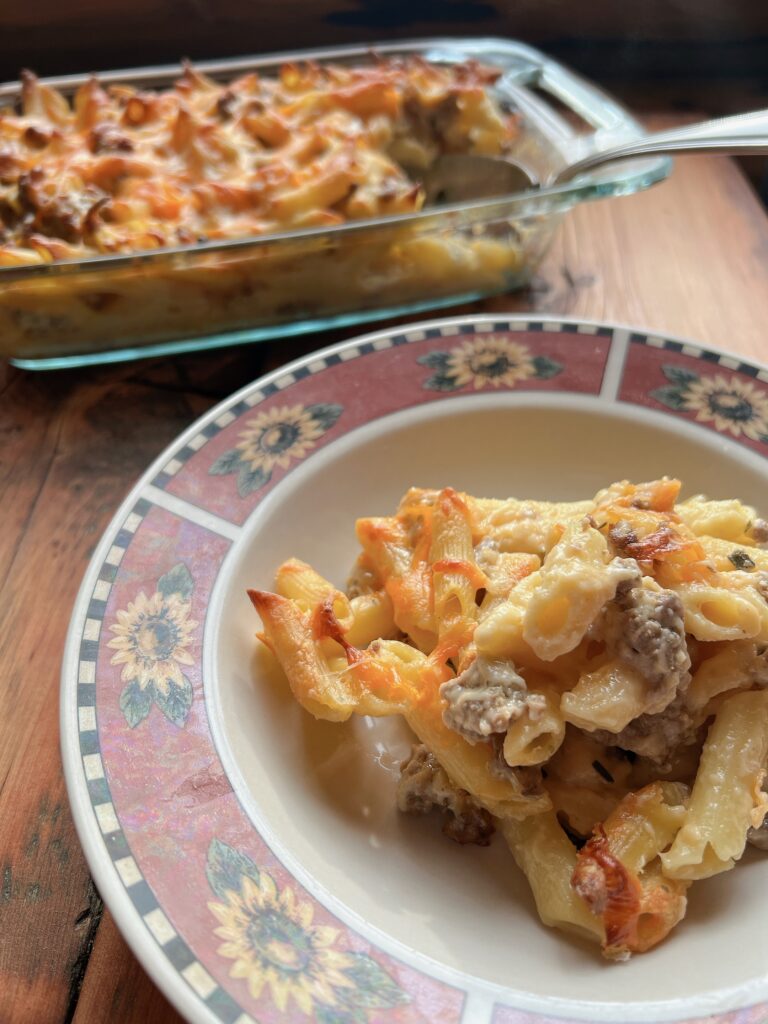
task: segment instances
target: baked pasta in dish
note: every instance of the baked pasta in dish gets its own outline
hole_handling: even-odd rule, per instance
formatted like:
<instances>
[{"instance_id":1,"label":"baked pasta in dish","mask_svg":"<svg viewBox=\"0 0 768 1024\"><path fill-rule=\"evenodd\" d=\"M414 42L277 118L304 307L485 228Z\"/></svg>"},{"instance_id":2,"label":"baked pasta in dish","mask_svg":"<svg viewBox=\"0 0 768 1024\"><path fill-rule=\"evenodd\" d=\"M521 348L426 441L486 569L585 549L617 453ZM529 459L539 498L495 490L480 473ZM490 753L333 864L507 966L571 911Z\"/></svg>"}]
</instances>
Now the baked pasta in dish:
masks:
<instances>
[{"instance_id":1,"label":"baked pasta in dish","mask_svg":"<svg viewBox=\"0 0 768 1024\"><path fill-rule=\"evenodd\" d=\"M690 883L732 868L749 842L768 850L768 551L768 524L739 501L678 500L680 481L665 478L644 484L614 483L589 500L567 503L480 499L456 491L409 489L393 516L357 520L357 536L362 548L345 594L298 559L287 561L277 571L275 592L248 591L264 627L259 639L277 656L296 699L315 717L342 722L351 715L403 715L418 741L401 770L397 803L404 812L445 811L447 834L460 842L487 844L497 828L528 878L542 922L596 939L607 958L620 960L653 947L684 917Z\"/></svg>"},{"instance_id":2,"label":"baked pasta in dish","mask_svg":"<svg viewBox=\"0 0 768 1024\"><path fill-rule=\"evenodd\" d=\"M23 77L19 107L0 108L0 354L37 356L159 342L216 333L252 330L262 326L504 291L522 282L547 243L555 224L544 231L536 214L514 224L490 215L461 222L442 214L411 222L386 217L419 213L425 202L419 176L441 152L504 154L516 148L521 130L517 116L502 108L491 89L499 71L470 62L443 66L414 57L381 59L360 66L285 64L275 75L249 73L222 85L188 66L174 87L156 91L90 80L69 100L28 73ZM355 232L333 235L332 229L355 224Z\"/></svg>"},{"instance_id":3,"label":"baked pasta in dish","mask_svg":"<svg viewBox=\"0 0 768 1024\"><path fill-rule=\"evenodd\" d=\"M487 90L500 73L476 63L435 65L413 56L406 59L382 59L367 67L285 64L276 78L249 73L227 84L216 83L187 64L175 87L154 93L123 85L101 86L96 76L77 90L72 103L27 71L22 77L21 111L0 110L0 267L262 235L295 228L332 226L345 221L419 211L425 200L418 176L443 152L499 154L510 153L519 130L516 116L503 112Z\"/></svg>"}]
</instances>

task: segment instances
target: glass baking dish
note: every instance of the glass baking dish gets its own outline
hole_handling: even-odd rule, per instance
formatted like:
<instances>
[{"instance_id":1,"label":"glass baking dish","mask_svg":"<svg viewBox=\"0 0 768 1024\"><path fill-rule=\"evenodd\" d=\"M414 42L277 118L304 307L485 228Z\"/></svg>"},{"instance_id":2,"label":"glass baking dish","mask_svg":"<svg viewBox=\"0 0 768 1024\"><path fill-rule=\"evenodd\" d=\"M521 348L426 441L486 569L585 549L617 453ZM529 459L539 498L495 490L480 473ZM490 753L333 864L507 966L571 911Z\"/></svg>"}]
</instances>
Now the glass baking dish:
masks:
<instances>
[{"instance_id":1,"label":"glass baking dish","mask_svg":"<svg viewBox=\"0 0 768 1024\"><path fill-rule=\"evenodd\" d=\"M429 309L513 290L525 284L539 263L563 215L577 203L601 197L631 194L665 178L672 165L667 158L651 158L607 167L562 186L334 226L120 255L0 268L0 355L27 369L52 369L209 348L302 333ZM522 128L513 153L546 184L562 166L594 151L643 134L640 126L624 108L594 86L528 45L500 39L458 40L436 39L276 54L266 57L198 63L197 68L219 81L255 70L270 75L286 60L368 64L374 53L389 56L418 54L432 63L457 63L473 58L503 71L491 90L504 108L519 113ZM100 81L152 88L169 87L182 70L176 65L100 74ZM68 96L87 79L85 75L44 80ZM0 105L18 99L19 84L0 85Z\"/></svg>"}]
</instances>

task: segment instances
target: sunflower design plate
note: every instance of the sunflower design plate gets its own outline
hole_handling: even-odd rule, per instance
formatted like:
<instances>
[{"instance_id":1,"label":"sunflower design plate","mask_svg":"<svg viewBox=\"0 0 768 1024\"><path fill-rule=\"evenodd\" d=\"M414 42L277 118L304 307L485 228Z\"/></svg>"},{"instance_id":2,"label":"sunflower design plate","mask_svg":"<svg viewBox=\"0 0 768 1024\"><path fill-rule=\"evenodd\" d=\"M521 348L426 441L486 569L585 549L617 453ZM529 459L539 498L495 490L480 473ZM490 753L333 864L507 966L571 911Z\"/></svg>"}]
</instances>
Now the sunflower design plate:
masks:
<instances>
[{"instance_id":1,"label":"sunflower design plate","mask_svg":"<svg viewBox=\"0 0 768 1024\"><path fill-rule=\"evenodd\" d=\"M305 558L340 584L339 567L350 564L353 519L392 506L409 483L567 500L616 479L680 475L689 491L740 497L764 509L768 468L768 371L691 343L589 322L477 317L442 320L384 331L313 354L254 383L198 420L151 466L120 508L94 555L75 607L63 666L62 729L65 767L76 823L97 884L145 968L190 1021L231 1024L551 1024L555 1021L695 1021L699 1024L757 1024L768 1020L768 934L759 893L768 885L768 860L754 858L731 876L702 885L678 934L656 951L615 968L598 963L592 951L539 924L526 889L500 843L485 850L448 845L430 820L400 818L393 807L398 755L410 745L405 727L393 720L362 720L330 728L303 715L252 641L257 626L244 591L270 583L275 568L288 554Z\"/></svg>"}]
</instances>

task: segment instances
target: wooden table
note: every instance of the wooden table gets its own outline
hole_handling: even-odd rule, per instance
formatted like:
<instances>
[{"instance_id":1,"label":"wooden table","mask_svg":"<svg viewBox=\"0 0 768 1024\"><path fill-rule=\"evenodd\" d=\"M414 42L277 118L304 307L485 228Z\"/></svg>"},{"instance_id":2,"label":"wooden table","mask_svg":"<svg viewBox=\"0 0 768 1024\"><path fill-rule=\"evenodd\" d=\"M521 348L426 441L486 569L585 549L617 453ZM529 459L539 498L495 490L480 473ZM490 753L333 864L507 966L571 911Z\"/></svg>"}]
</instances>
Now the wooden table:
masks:
<instances>
[{"instance_id":1,"label":"wooden table","mask_svg":"<svg viewBox=\"0 0 768 1024\"><path fill-rule=\"evenodd\" d=\"M0 366L0 595L0 873L0 1023L27 1024L173 1024L180 1019L138 966L93 886L72 824L60 764L58 736L59 665L71 607L88 560L113 511L142 470L184 427L223 397L265 371L331 340L326 336L168 359L51 374L32 374ZM718 344L751 359L768 359L768 217L736 165L725 159L680 159L672 180L640 196L590 204L572 212L530 291L478 305L480 309L548 312L618 321ZM670 119L654 118L652 126L661 127Z\"/></svg>"}]
</instances>

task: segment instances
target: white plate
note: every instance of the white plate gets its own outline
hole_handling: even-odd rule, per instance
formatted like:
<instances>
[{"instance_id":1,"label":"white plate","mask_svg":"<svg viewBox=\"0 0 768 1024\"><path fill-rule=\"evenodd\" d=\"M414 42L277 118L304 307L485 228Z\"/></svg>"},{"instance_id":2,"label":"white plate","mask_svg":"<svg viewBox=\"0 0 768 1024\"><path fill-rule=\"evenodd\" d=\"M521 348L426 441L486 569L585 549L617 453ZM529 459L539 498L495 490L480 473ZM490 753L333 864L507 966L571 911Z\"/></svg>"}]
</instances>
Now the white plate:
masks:
<instances>
[{"instance_id":1,"label":"white plate","mask_svg":"<svg viewBox=\"0 0 768 1024\"><path fill-rule=\"evenodd\" d=\"M255 648L256 618L244 593L248 586L268 588L279 561L296 554L341 584L355 553L354 519L391 510L408 485L453 486L479 495L580 498L617 479L680 475L688 493L738 497L763 507L768 464L768 372L700 347L595 324L478 317L442 321L384 332L316 354L247 387L194 425L150 468L118 513L93 558L74 613L63 670L62 725L65 765L76 822L99 888L136 953L163 990L192 1021L445 1022L543 1023L551 1018L650 1021L713 1017L720 1024L755 1024L768 1018L768 937L762 893L768 885L768 858L748 855L736 871L693 886L687 918L664 945L623 965L602 963L596 950L540 925L524 881L498 839L488 850L446 843L433 819L403 819L394 810L395 767L408 746L407 730L395 720L359 720L340 726L316 722L297 707Z\"/></svg>"}]
</instances>

